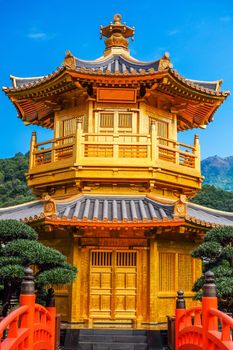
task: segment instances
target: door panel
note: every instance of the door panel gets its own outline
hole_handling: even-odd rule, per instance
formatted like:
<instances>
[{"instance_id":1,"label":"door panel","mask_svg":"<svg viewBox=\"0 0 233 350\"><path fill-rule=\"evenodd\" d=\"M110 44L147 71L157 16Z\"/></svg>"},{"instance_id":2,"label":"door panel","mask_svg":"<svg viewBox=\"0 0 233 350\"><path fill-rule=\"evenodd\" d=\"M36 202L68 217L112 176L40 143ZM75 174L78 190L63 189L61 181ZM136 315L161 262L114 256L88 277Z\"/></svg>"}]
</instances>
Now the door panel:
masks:
<instances>
[{"instance_id":1,"label":"door panel","mask_svg":"<svg viewBox=\"0 0 233 350\"><path fill-rule=\"evenodd\" d=\"M112 320L117 319L132 319L136 318L137 297L137 252L127 251L122 251L118 252L114 251L109 252L103 251L92 251L91 254L90 279L90 318L100 318Z\"/></svg>"},{"instance_id":2,"label":"door panel","mask_svg":"<svg viewBox=\"0 0 233 350\"><path fill-rule=\"evenodd\" d=\"M112 252L95 252L97 251L91 253L91 262L90 285L90 317L97 317L102 316L105 318L109 318L111 315L111 305L112 283Z\"/></svg>"}]
</instances>

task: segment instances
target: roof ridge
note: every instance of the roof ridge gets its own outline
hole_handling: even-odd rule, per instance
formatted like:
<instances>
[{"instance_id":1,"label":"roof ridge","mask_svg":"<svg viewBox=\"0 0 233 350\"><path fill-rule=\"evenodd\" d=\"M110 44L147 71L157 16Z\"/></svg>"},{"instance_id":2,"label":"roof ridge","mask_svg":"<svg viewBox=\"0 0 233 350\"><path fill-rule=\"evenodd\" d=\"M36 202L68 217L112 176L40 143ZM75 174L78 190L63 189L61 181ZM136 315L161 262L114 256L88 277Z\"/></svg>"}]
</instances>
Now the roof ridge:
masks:
<instances>
[{"instance_id":1,"label":"roof ridge","mask_svg":"<svg viewBox=\"0 0 233 350\"><path fill-rule=\"evenodd\" d=\"M2 211L11 209L23 207L28 205L41 202L42 203L45 201L42 199L38 199L40 200L36 200L32 201L19 204L7 207L0 208L0 212L2 212Z\"/></svg>"},{"instance_id":2,"label":"roof ridge","mask_svg":"<svg viewBox=\"0 0 233 350\"><path fill-rule=\"evenodd\" d=\"M193 207L191 206L198 208L203 209L210 212L215 213L216 213L232 216L233 218L233 212L224 211L212 208L207 207L202 205L191 202L187 202L187 205Z\"/></svg>"}]
</instances>

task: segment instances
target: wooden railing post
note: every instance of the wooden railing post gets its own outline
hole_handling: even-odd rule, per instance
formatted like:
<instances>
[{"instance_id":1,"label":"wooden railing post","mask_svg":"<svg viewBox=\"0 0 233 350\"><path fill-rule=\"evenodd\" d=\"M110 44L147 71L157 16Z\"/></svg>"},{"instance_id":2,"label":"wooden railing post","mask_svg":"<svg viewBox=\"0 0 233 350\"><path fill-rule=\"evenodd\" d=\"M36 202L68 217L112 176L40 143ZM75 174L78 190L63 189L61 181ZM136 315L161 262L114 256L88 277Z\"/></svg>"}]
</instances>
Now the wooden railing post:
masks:
<instances>
[{"instance_id":1,"label":"wooden railing post","mask_svg":"<svg viewBox=\"0 0 233 350\"><path fill-rule=\"evenodd\" d=\"M82 154L82 117L78 117L77 120L76 132L75 137L74 154L74 163L78 165L80 165L80 162L83 155Z\"/></svg>"},{"instance_id":2,"label":"wooden railing post","mask_svg":"<svg viewBox=\"0 0 233 350\"><path fill-rule=\"evenodd\" d=\"M195 151L194 149L195 161L194 159L195 163L195 169L200 172L201 172L201 168L200 153L200 144L198 135L196 134L194 137L194 145Z\"/></svg>"},{"instance_id":3,"label":"wooden railing post","mask_svg":"<svg viewBox=\"0 0 233 350\"><path fill-rule=\"evenodd\" d=\"M119 134L113 134L113 155L114 159L118 159L119 157Z\"/></svg>"},{"instance_id":4,"label":"wooden railing post","mask_svg":"<svg viewBox=\"0 0 233 350\"><path fill-rule=\"evenodd\" d=\"M153 166L156 162L158 162L159 151L158 147L157 132L156 127L156 123L157 122L153 121L151 123L151 158Z\"/></svg>"},{"instance_id":5,"label":"wooden railing post","mask_svg":"<svg viewBox=\"0 0 233 350\"><path fill-rule=\"evenodd\" d=\"M37 142L37 138L36 133L37 132L33 131L32 134L30 146L30 150L29 165L29 171L34 165L35 167L35 156L34 154L35 150L35 146Z\"/></svg>"},{"instance_id":6,"label":"wooden railing post","mask_svg":"<svg viewBox=\"0 0 233 350\"><path fill-rule=\"evenodd\" d=\"M210 271L209 271L205 273L205 282L203 287L202 308L202 318L203 340L203 350L209 350L208 343L208 331L217 331L218 329L218 322L217 317L213 316L209 314L209 309L212 308L217 309L218 307L218 303L216 295L216 286L214 282L214 273Z\"/></svg>"},{"instance_id":7,"label":"wooden railing post","mask_svg":"<svg viewBox=\"0 0 233 350\"><path fill-rule=\"evenodd\" d=\"M28 268L25 268L25 276L23 280L21 285L20 302L20 306L26 305L28 306L28 310L26 314L22 316L22 323L21 327L24 328L28 328L29 330L28 341L28 345L27 350L29 350L33 349L33 341L34 325L35 303L35 289L34 278L32 269Z\"/></svg>"},{"instance_id":8,"label":"wooden railing post","mask_svg":"<svg viewBox=\"0 0 233 350\"><path fill-rule=\"evenodd\" d=\"M184 314L186 310L186 307L184 297L184 292L181 290L180 289L177 293L176 307L175 318L175 349L178 350L179 348L179 331L185 326L181 324L180 319Z\"/></svg>"},{"instance_id":9,"label":"wooden railing post","mask_svg":"<svg viewBox=\"0 0 233 350\"><path fill-rule=\"evenodd\" d=\"M46 301L46 308L50 314L51 316L51 335L52 333L51 340L52 347L51 350L56 348L56 346L58 342L57 340L60 338L60 334L55 334L56 324L56 313L55 300L54 289L52 288L51 287L48 291L48 293Z\"/></svg>"}]
</instances>

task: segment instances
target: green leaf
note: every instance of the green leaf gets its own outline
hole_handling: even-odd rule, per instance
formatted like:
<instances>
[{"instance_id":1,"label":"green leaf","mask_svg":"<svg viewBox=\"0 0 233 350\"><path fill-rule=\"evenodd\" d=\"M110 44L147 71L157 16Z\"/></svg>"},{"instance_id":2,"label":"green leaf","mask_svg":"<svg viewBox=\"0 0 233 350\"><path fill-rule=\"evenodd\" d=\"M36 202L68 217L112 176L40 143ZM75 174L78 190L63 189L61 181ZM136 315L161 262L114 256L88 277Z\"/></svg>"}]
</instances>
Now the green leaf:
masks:
<instances>
[{"instance_id":1,"label":"green leaf","mask_svg":"<svg viewBox=\"0 0 233 350\"><path fill-rule=\"evenodd\" d=\"M22 279L24 276L24 267L21 265L8 265L0 268L0 280L9 279Z\"/></svg>"},{"instance_id":2,"label":"green leaf","mask_svg":"<svg viewBox=\"0 0 233 350\"><path fill-rule=\"evenodd\" d=\"M36 283L42 285L51 285L68 284L72 282L75 278L76 274L76 271L69 268L70 269L59 267L44 271L40 273L36 276Z\"/></svg>"},{"instance_id":3,"label":"green leaf","mask_svg":"<svg viewBox=\"0 0 233 350\"><path fill-rule=\"evenodd\" d=\"M214 241L212 242L206 242L202 243L199 247L192 251L191 255L195 258L202 258L203 260L214 259L218 258L221 256L222 252L222 245Z\"/></svg>"},{"instance_id":4,"label":"green leaf","mask_svg":"<svg viewBox=\"0 0 233 350\"><path fill-rule=\"evenodd\" d=\"M53 248L47 247L40 243L36 241L31 241L22 239L18 239L18 240L10 242L5 246L4 253L5 256L9 256L20 257L22 260L24 265L35 264L44 268L47 266L56 266L65 262L66 258L63 254Z\"/></svg>"},{"instance_id":5,"label":"green leaf","mask_svg":"<svg viewBox=\"0 0 233 350\"><path fill-rule=\"evenodd\" d=\"M33 240L37 240L38 238L36 231L29 226L21 222L19 222L15 220L0 220L0 241L5 242L7 242L12 241L19 238Z\"/></svg>"}]
</instances>

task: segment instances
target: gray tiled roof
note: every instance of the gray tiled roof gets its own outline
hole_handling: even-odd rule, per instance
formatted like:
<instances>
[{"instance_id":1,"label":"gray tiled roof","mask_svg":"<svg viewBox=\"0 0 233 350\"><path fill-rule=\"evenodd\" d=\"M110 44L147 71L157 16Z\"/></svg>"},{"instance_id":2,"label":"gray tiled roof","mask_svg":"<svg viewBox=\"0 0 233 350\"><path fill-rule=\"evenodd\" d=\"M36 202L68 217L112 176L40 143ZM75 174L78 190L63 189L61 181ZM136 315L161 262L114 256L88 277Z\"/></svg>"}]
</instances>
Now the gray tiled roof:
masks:
<instances>
[{"instance_id":1,"label":"gray tiled roof","mask_svg":"<svg viewBox=\"0 0 233 350\"><path fill-rule=\"evenodd\" d=\"M229 226L233 226L233 212L226 212L213 209L212 209L192 203L188 203L187 208L187 215L186 219L195 223L203 225L205 224L218 225Z\"/></svg>"},{"instance_id":2,"label":"gray tiled roof","mask_svg":"<svg viewBox=\"0 0 233 350\"><path fill-rule=\"evenodd\" d=\"M22 220L31 218L33 219L38 218L43 214L43 210L44 200L39 200L31 202L22 204L10 207L2 208L0 210L0 220L9 219Z\"/></svg>"},{"instance_id":3,"label":"gray tiled roof","mask_svg":"<svg viewBox=\"0 0 233 350\"><path fill-rule=\"evenodd\" d=\"M204 88L207 89L213 90L216 91L218 89L219 85L219 83L214 81L215 82L209 82L199 81L195 81L187 79L186 79L187 81L199 86Z\"/></svg>"},{"instance_id":4,"label":"gray tiled roof","mask_svg":"<svg viewBox=\"0 0 233 350\"><path fill-rule=\"evenodd\" d=\"M107 222L120 221L147 221L168 220L172 220L173 218L174 205L161 204L143 196L102 196L81 196L81 197L70 202L57 204L57 217L71 219L75 218L79 220L102 221L109 221Z\"/></svg>"},{"instance_id":5,"label":"gray tiled roof","mask_svg":"<svg viewBox=\"0 0 233 350\"><path fill-rule=\"evenodd\" d=\"M24 86L28 86L32 84L36 83L42 80L46 76L34 77L26 77L28 78L17 77L11 76L12 82L14 88L19 88Z\"/></svg>"},{"instance_id":6,"label":"gray tiled roof","mask_svg":"<svg viewBox=\"0 0 233 350\"><path fill-rule=\"evenodd\" d=\"M114 54L102 59L92 60L82 60L74 57L75 63L75 69L78 71L83 71L87 73L100 74L118 74L122 75L126 74L130 75L131 74L151 74L159 71L161 59L149 62L145 62L139 61L135 59L128 59L124 56ZM14 90L23 90L23 89L39 85L47 81L56 76L66 69L65 67L59 67L56 71L51 74L45 76L35 77L28 77L26 78L11 76L13 88L9 88L3 87L3 91ZM219 91L221 81L217 81L209 82L193 80L187 79L183 77L175 70L170 71L180 80L186 84L198 90L204 91L213 94L222 95L226 96L230 93Z\"/></svg>"},{"instance_id":7,"label":"gray tiled roof","mask_svg":"<svg viewBox=\"0 0 233 350\"><path fill-rule=\"evenodd\" d=\"M150 62L144 62L138 61L134 62L130 60L128 60L124 57L120 55L112 55L110 56L104 60L96 61L89 61L77 59L78 58L75 59L76 63L76 69L78 70L81 68L87 68L93 70L93 72L98 72L99 70L103 72L110 71L108 72L114 73L118 72L123 73L127 72L130 73L135 70L138 74L139 73L144 69L147 73L153 67L154 71L158 71L159 65L160 60L158 60Z\"/></svg>"},{"instance_id":8,"label":"gray tiled roof","mask_svg":"<svg viewBox=\"0 0 233 350\"><path fill-rule=\"evenodd\" d=\"M130 222L159 221L174 220L174 205L167 204L163 204L144 196L113 196L83 195L70 201L55 201L57 210L55 215L59 219L86 221ZM225 212L212 209L192 203L187 203L187 210L186 221L208 227L221 225L228 226L233 226L233 213ZM0 220L5 219L13 219L27 221L35 221L45 217L44 212L44 199L10 207L0 208Z\"/></svg>"}]
</instances>

